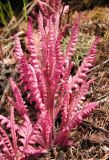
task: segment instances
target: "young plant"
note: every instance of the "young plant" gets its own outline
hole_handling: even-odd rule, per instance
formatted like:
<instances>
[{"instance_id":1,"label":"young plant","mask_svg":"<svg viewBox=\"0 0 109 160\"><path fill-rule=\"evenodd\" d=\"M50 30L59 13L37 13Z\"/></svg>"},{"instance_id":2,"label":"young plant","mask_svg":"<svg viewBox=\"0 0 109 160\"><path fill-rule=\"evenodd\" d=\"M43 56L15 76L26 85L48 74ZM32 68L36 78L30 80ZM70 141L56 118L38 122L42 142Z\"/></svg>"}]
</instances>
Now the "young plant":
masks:
<instances>
[{"instance_id":1,"label":"young plant","mask_svg":"<svg viewBox=\"0 0 109 160\"><path fill-rule=\"evenodd\" d=\"M23 0L23 13L26 21L27 23L27 0Z\"/></svg>"},{"instance_id":2,"label":"young plant","mask_svg":"<svg viewBox=\"0 0 109 160\"><path fill-rule=\"evenodd\" d=\"M10 118L7 118L1 115L0 118L0 124L4 126L5 125L8 130L7 134L4 128L0 127L0 150L1 148L0 158L3 160L23 160L34 154L35 158L39 156L43 153L47 153L50 148L54 145L59 145L60 147L64 147L71 144L70 136L70 132L74 130L76 126L82 123L83 119L87 117L98 105L96 102L89 102L91 103L84 102L86 95L93 80L87 80L87 74L95 61L97 38L93 43L77 72L74 77L70 74L71 70L74 66L74 63L72 61L72 57L76 49L76 43L78 39L80 17L75 21L73 26L71 29L71 36L66 49L66 54L62 53L61 48L61 43L68 27L68 24L59 32L59 17L58 13L52 15L46 20L46 24L43 23L43 17L40 12L38 22L39 22L39 26L38 30L40 39L40 48L35 48L34 38L32 28L32 22L30 18L28 27L27 38L28 42L27 44L30 55L28 59L25 53L23 53L18 36L15 36L15 47L14 54L20 75L21 84L19 85L23 88L22 92L27 94L27 98L26 103L28 100L29 104L27 106L22 97L21 91L19 89L16 83L10 78L10 84L13 92L14 98L8 97L11 108ZM14 111L15 109L20 116L22 121L19 123L15 123L16 120L14 116ZM35 107L35 111L29 111L31 107ZM59 114L61 117L60 123L58 123L58 118ZM30 113L34 115L30 117Z\"/></svg>"},{"instance_id":3,"label":"young plant","mask_svg":"<svg viewBox=\"0 0 109 160\"><path fill-rule=\"evenodd\" d=\"M62 2L62 0L37 0L39 1L36 0L36 4L38 1L38 4L40 8L40 10L43 15L43 16L48 17L49 17L53 14L59 12L57 13L61 13L63 7Z\"/></svg>"}]
</instances>

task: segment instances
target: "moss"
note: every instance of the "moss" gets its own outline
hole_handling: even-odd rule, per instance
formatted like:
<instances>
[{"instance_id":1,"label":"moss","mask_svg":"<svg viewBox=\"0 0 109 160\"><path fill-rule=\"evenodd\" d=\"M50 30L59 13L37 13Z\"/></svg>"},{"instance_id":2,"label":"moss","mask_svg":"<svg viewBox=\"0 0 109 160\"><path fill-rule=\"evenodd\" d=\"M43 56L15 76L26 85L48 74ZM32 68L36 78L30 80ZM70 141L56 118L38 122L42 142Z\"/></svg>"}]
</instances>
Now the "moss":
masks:
<instances>
[{"instance_id":1,"label":"moss","mask_svg":"<svg viewBox=\"0 0 109 160\"><path fill-rule=\"evenodd\" d=\"M83 58L86 54L90 46L94 39L94 36L90 36L90 35L85 33L82 31L80 31L77 45L76 46L76 50L74 56L73 55L73 60L77 66L79 66ZM62 43L62 50L65 54L66 48L66 47L68 43L70 36L67 35L67 37L65 37Z\"/></svg>"},{"instance_id":2,"label":"moss","mask_svg":"<svg viewBox=\"0 0 109 160\"><path fill-rule=\"evenodd\" d=\"M93 1L94 0L83 0L83 5L87 8L88 6L88 8L92 5Z\"/></svg>"},{"instance_id":3,"label":"moss","mask_svg":"<svg viewBox=\"0 0 109 160\"><path fill-rule=\"evenodd\" d=\"M109 40L109 29L105 32L104 36L104 40Z\"/></svg>"},{"instance_id":4,"label":"moss","mask_svg":"<svg viewBox=\"0 0 109 160\"><path fill-rule=\"evenodd\" d=\"M91 19L94 20L98 20L96 19L102 20L106 20L107 19L106 12L105 8L99 7L95 7L93 11L91 13Z\"/></svg>"}]
</instances>

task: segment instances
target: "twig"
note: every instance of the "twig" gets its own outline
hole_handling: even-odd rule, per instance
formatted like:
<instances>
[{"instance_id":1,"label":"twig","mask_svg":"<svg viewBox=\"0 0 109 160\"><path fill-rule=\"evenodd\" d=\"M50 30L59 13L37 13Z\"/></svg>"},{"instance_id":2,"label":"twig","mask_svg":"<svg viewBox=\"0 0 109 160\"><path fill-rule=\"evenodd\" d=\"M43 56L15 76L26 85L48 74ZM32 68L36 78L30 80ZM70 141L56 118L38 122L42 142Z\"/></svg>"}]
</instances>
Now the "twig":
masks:
<instances>
[{"instance_id":1,"label":"twig","mask_svg":"<svg viewBox=\"0 0 109 160\"><path fill-rule=\"evenodd\" d=\"M3 104L4 104L6 96L6 95L9 91L10 86L9 83L8 83L4 90L3 95L0 101L0 109L1 109Z\"/></svg>"},{"instance_id":2,"label":"twig","mask_svg":"<svg viewBox=\"0 0 109 160\"><path fill-rule=\"evenodd\" d=\"M13 40L13 36L10 37L5 39L3 41L4 45L5 44ZM20 37L25 35L25 32L24 31L20 31L16 33L18 34L17 35Z\"/></svg>"},{"instance_id":3,"label":"twig","mask_svg":"<svg viewBox=\"0 0 109 160\"><path fill-rule=\"evenodd\" d=\"M91 127L92 129L97 130L102 132L109 133L109 131L103 128L92 125L90 122L84 121L82 121L84 122L80 125L84 127L85 126Z\"/></svg>"},{"instance_id":4,"label":"twig","mask_svg":"<svg viewBox=\"0 0 109 160\"><path fill-rule=\"evenodd\" d=\"M102 65L104 65L108 63L109 61L109 59L107 59L107 60L100 64L96 66L89 70L92 71L98 68Z\"/></svg>"},{"instance_id":5,"label":"twig","mask_svg":"<svg viewBox=\"0 0 109 160\"><path fill-rule=\"evenodd\" d=\"M108 100L109 98L109 93L106 94L101 96L97 98L96 99L101 102L104 102Z\"/></svg>"},{"instance_id":6,"label":"twig","mask_svg":"<svg viewBox=\"0 0 109 160\"><path fill-rule=\"evenodd\" d=\"M3 92L3 94L0 101L0 109L1 109L3 104L5 103L6 99L6 95L9 93L10 85L8 82ZM14 71L16 70L12 71L12 76L10 77L15 77L16 75L16 71Z\"/></svg>"}]
</instances>

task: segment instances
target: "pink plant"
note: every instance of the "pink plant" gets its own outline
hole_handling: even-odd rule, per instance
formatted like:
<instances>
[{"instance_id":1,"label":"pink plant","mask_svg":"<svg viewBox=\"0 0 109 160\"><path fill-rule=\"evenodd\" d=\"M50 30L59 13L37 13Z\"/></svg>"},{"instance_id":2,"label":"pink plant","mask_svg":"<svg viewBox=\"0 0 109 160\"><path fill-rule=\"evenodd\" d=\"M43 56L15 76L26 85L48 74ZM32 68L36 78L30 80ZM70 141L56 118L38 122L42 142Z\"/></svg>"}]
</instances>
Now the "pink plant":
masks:
<instances>
[{"instance_id":1,"label":"pink plant","mask_svg":"<svg viewBox=\"0 0 109 160\"><path fill-rule=\"evenodd\" d=\"M39 6L41 11L44 16L49 17L53 14L59 12L57 13L61 13L63 7L62 2L62 0L37 0L39 1L36 0L36 4L38 1Z\"/></svg>"},{"instance_id":2,"label":"pink plant","mask_svg":"<svg viewBox=\"0 0 109 160\"><path fill-rule=\"evenodd\" d=\"M33 35L32 30L32 20L29 21L27 36L28 44L28 51L31 53L28 59L24 53L23 53L18 36L15 36L15 49L14 54L18 68L20 73L20 77L21 83L20 85L23 89L23 93L26 92L27 94L27 101L29 102L29 106L24 103L21 92L15 82L10 78L10 83L13 93L15 99L9 98L9 102L11 106L10 118L7 118L1 115L0 118L0 124L6 127L10 132L9 137L5 130L0 126L0 147L1 151L0 155L0 159L5 160L23 160L32 155L36 157L40 156L42 153L46 153L53 145L58 145L62 147L69 145L71 141L69 141L70 136L70 132L74 130L76 126L82 123L83 119L87 117L98 105L96 102L84 103L85 97L93 80L87 80L87 74L95 61L96 47L98 39L94 41L86 56L78 70L75 76L72 77L71 72L72 67L74 67L74 63L72 61L72 57L76 49L76 43L78 39L79 28L80 18L76 20L71 30L71 36L67 46L66 53L62 53L61 47L61 43L68 27L67 25L59 32L59 14L54 14L48 18L45 27L43 21L43 17L40 12L38 22L39 22L39 26L38 30L40 38L40 50L35 48ZM21 117L22 122L17 124L14 116L14 109ZM34 107L35 108L34 115L35 120L29 115L30 111L29 112L30 107ZM61 122L57 127L55 124L60 113L61 117ZM9 138L11 134L12 143ZM35 51L40 51L40 54ZM35 104L33 106L33 101Z\"/></svg>"}]
</instances>

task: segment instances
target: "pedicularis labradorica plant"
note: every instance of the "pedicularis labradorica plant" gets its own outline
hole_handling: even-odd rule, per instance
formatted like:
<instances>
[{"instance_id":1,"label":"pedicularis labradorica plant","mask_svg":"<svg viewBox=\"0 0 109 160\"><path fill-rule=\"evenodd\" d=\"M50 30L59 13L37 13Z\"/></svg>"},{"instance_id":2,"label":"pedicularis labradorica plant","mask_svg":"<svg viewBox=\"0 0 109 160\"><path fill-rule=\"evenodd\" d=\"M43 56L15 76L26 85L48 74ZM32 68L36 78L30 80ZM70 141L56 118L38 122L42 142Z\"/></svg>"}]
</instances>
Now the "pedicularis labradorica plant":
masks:
<instances>
[{"instance_id":1,"label":"pedicularis labradorica plant","mask_svg":"<svg viewBox=\"0 0 109 160\"><path fill-rule=\"evenodd\" d=\"M68 25L64 26L60 31L59 24L60 15L58 11L57 13L53 13L46 18L40 13L38 17L38 31L40 42L39 48L36 48L34 42L34 38L32 30L32 19L29 20L27 35L27 47L30 54L28 58L22 50L21 45L19 39L17 35L15 37L15 46L14 53L19 73L20 71L20 80L21 82L19 86L22 88L20 92L18 85L11 78L10 83L14 97L13 98L9 97L8 98L10 105L10 118L0 115L0 124L3 125L3 129L0 125L0 160L23 160L34 155L36 159L39 156L43 153L47 153L51 147L56 146L64 147L71 144L70 136L70 132L74 130L76 126L82 123L83 119L87 117L98 105L96 102L91 102L89 103L85 102L85 97L93 80L87 80L87 74L95 61L97 38L96 38L83 61L80 66L77 72L73 77L71 74L71 70L74 66L74 63L72 61L72 56L74 55L76 43L78 38L79 27L80 21L80 17L75 21L71 30L71 34L70 39L66 48L66 52L62 54L61 47L62 41L64 37L65 33L69 26ZM21 116L20 123L15 117L15 112ZM22 97L22 93L27 93L27 97L25 103ZM60 123L58 123L58 118L60 115ZM30 110L34 106L34 111ZM6 127L6 131L4 130L4 126ZM29 102L26 106L27 101ZM33 112L33 116L31 115Z\"/></svg>"}]
</instances>

